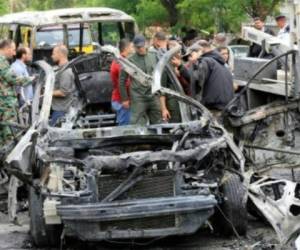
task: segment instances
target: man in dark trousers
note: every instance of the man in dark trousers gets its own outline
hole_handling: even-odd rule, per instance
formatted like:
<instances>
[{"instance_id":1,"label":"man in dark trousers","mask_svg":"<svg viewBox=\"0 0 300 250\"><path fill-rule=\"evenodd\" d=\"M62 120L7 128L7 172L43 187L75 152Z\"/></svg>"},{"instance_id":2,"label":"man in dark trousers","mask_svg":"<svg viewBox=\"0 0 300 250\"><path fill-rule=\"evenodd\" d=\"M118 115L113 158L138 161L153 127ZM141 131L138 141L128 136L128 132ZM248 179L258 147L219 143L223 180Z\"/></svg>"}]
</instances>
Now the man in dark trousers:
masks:
<instances>
[{"instance_id":1,"label":"man in dark trousers","mask_svg":"<svg viewBox=\"0 0 300 250\"><path fill-rule=\"evenodd\" d=\"M253 57L268 58L272 58L272 55L262 52L262 48L259 44L253 43L252 44L249 49L249 57ZM266 28L264 22L260 17L253 18L254 26L256 29L266 33L274 36L276 34L270 29Z\"/></svg>"},{"instance_id":2,"label":"man in dark trousers","mask_svg":"<svg viewBox=\"0 0 300 250\"><path fill-rule=\"evenodd\" d=\"M152 95L151 90L151 83L142 83L133 78L132 77L129 89L130 95L130 110L131 114L130 123L144 125L148 119L150 124L156 124L161 122L161 114L159 96ZM129 59L129 61L136 65L140 69L147 74L152 75L157 62L157 59L154 53L148 53L146 46L146 41L145 37L141 35L138 35L134 38L133 43L136 51ZM128 78L128 74L123 70L121 70L120 77L120 92L123 105L124 104L128 104L129 100L129 96L126 90L126 83Z\"/></svg>"},{"instance_id":3,"label":"man in dark trousers","mask_svg":"<svg viewBox=\"0 0 300 250\"><path fill-rule=\"evenodd\" d=\"M225 66L225 62L221 55L217 52L213 50L208 42L202 39L199 43L201 50L202 54L199 60L193 66L192 72L194 80L192 86L192 96L199 101L209 109L215 116L219 116L221 112L225 107L234 97L233 80L232 75L228 68Z\"/></svg>"}]
</instances>

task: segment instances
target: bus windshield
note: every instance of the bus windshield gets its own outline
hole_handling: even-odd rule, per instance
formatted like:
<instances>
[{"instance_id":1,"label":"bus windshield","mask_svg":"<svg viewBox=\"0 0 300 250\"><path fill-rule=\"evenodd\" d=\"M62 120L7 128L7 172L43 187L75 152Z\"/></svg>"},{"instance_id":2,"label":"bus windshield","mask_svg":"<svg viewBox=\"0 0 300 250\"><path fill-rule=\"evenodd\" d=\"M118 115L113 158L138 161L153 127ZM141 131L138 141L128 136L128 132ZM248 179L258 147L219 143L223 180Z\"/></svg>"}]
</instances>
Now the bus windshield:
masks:
<instances>
[{"instance_id":1,"label":"bus windshield","mask_svg":"<svg viewBox=\"0 0 300 250\"><path fill-rule=\"evenodd\" d=\"M53 28L47 27L48 28L43 28L37 31L36 36L36 45L39 47L51 46L52 47L60 43L64 43L63 27L57 27ZM79 46L80 40L80 31L79 27L68 27L68 42L70 47L74 47ZM83 46L92 44L92 40L90 32L88 28L89 27L84 27L83 32Z\"/></svg>"}]
</instances>

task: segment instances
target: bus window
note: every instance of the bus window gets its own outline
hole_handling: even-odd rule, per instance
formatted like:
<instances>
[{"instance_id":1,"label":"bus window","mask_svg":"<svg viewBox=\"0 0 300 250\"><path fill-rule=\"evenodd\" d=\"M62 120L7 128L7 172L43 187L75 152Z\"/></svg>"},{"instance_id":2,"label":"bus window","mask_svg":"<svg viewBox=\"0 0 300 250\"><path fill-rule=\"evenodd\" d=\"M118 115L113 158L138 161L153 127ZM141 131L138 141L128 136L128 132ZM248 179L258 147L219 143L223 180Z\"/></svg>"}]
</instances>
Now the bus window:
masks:
<instances>
[{"instance_id":1,"label":"bus window","mask_svg":"<svg viewBox=\"0 0 300 250\"><path fill-rule=\"evenodd\" d=\"M58 44L63 43L64 39L64 30L62 26L55 26L51 27L47 27L39 29L36 34L36 45L39 47L52 47ZM79 25L73 25L73 24L67 26L68 38L68 43L70 48L75 48L75 50L78 50L79 45L80 41L80 30ZM85 24L83 31L83 51L87 53L88 53L92 52L90 47L92 46L92 40L91 33L88 26L86 25Z\"/></svg>"},{"instance_id":2,"label":"bus window","mask_svg":"<svg viewBox=\"0 0 300 250\"><path fill-rule=\"evenodd\" d=\"M39 47L52 47L58 44L63 43L63 27L61 26L54 26L52 27L47 27L39 29L36 33L36 46Z\"/></svg>"},{"instance_id":3,"label":"bus window","mask_svg":"<svg viewBox=\"0 0 300 250\"><path fill-rule=\"evenodd\" d=\"M21 26L20 28L21 38L21 43L23 46L30 47L31 43L31 39L32 29L29 27L25 26Z\"/></svg>"},{"instance_id":4,"label":"bus window","mask_svg":"<svg viewBox=\"0 0 300 250\"><path fill-rule=\"evenodd\" d=\"M73 26L68 26L68 36L69 46L72 47L79 46L80 40L80 30L79 26L76 26L76 28L73 24ZM90 31L88 27L86 25L83 29L83 46L90 45L92 44L92 39Z\"/></svg>"},{"instance_id":5,"label":"bus window","mask_svg":"<svg viewBox=\"0 0 300 250\"><path fill-rule=\"evenodd\" d=\"M101 44L104 45L110 45L117 46L118 43L122 36L121 32L124 32L120 30L120 23L114 22L110 23L106 22L102 23L101 24L101 37L102 39Z\"/></svg>"},{"instance_id":6,"label":"bus window","mask_svg":"<svg viewBox=\"0 0 300 250\"><path fill-rule=\"evenodd\" d=\"M122 25L124 25L125 37L130 40L134 40L133 39L135 35L135 26L134 22L126 22Z\"/></svg>"},{"instance_id":7,"label":"bus window","mask_svg":"<svg viewBox=\"0 0 300 250\"><path fill-rule=\"evenodd\" d=\"M0 37L4 39L12 39L13 37L13 31L11 30L10 29L9 25L1 24L0 27Z\"/></svg>"}]
</instances>

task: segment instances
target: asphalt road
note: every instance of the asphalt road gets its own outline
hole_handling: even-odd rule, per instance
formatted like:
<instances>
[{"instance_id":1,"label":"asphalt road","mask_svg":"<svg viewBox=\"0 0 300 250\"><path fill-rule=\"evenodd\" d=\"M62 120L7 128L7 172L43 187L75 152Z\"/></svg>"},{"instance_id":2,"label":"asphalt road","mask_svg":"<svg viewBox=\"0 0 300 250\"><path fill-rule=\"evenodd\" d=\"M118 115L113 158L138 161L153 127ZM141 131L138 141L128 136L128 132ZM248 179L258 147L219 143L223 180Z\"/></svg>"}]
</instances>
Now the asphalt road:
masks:
<instances>
[{"instance_id":1,"label":"asphalt road","mask_svg":"<svg viewBox=\"0 0 300 250\"><path fill-rule=\"evenodd\" d=\"M166 238L148 245L149 242L144 242L138 245L134 243L123 245L125 244L91 243L82 242L72 239L66 239L62 249L67 250L78 250L82 249L87 250L112 250L116 249L129 250L139 249L148 250L169 250L173 249L178 250L194 250L198 249L205 250L230 250L234 249L257 250L283 250L294 249L291 245L283 247L281 247L272 228L267 225L252 218L249 224L247 236L238 239L237 237L227 238L223 238L210 232L207 230L203 230L191 236ZM28 214L25 212L19 215L19 225L9 223L5 214L0 214L0 250L23 250L27 249L38 250L51 250L48 248L42 249L38 249L34 247L29 235ZM54 250L58 249L50 249Z\"/></svg>"}]
</instances>

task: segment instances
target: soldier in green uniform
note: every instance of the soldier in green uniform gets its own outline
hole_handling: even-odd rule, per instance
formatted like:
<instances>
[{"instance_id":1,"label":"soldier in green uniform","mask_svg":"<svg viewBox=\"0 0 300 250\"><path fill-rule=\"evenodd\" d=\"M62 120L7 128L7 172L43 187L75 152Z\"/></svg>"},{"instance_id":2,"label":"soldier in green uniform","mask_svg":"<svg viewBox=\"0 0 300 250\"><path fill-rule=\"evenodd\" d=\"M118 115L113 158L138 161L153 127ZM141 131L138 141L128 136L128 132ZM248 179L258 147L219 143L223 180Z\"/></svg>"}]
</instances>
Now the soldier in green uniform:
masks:
<instances>
[{"instance_id":1,"label":"soldier in green uniform","mask_svg":"<svg viewBox=\"0 0 300 250\"><path fill-rule=\"evenodd\" d=\"M7 143L13 139L13 135L9 125L10 122L17 122L17 114L16 110L17 106L17 99L15 91L15 86L18 85L25 86L31 83L32 78L26 77L18 77L10 70L10 66L8 60L9 59L13 58L16 52L16 46L14 42L10 40L6 39L4 40L0 40L0 146L3 146Z\"/></svg>"},{"instance_id":2,"label":"soldier in green uniform","mask_svg":"<svg viewBox=\"0 0 300 250\"><path fill-rule=\"evenodd\" d=\"M151 94L151 84L146 85L137 81L136 79L131 79L129 90L130 98L128 95L126 89L126 79L128 78L128 74L123 70L121 70L120 77L120 91L122 102L123 107L130 107L131 115L130 124L138 124L145 125L147 118L151 124L156 124L161 122L161 112L160 105L159 96L155 96ZM143 35L137 35L133 41L136 53L129 58L129 62L130 61L147 74L152 75L154 69L157 62L157 60L154 54L147 51L146 46L146 41Z\"/></svg>"}]
</instances>

